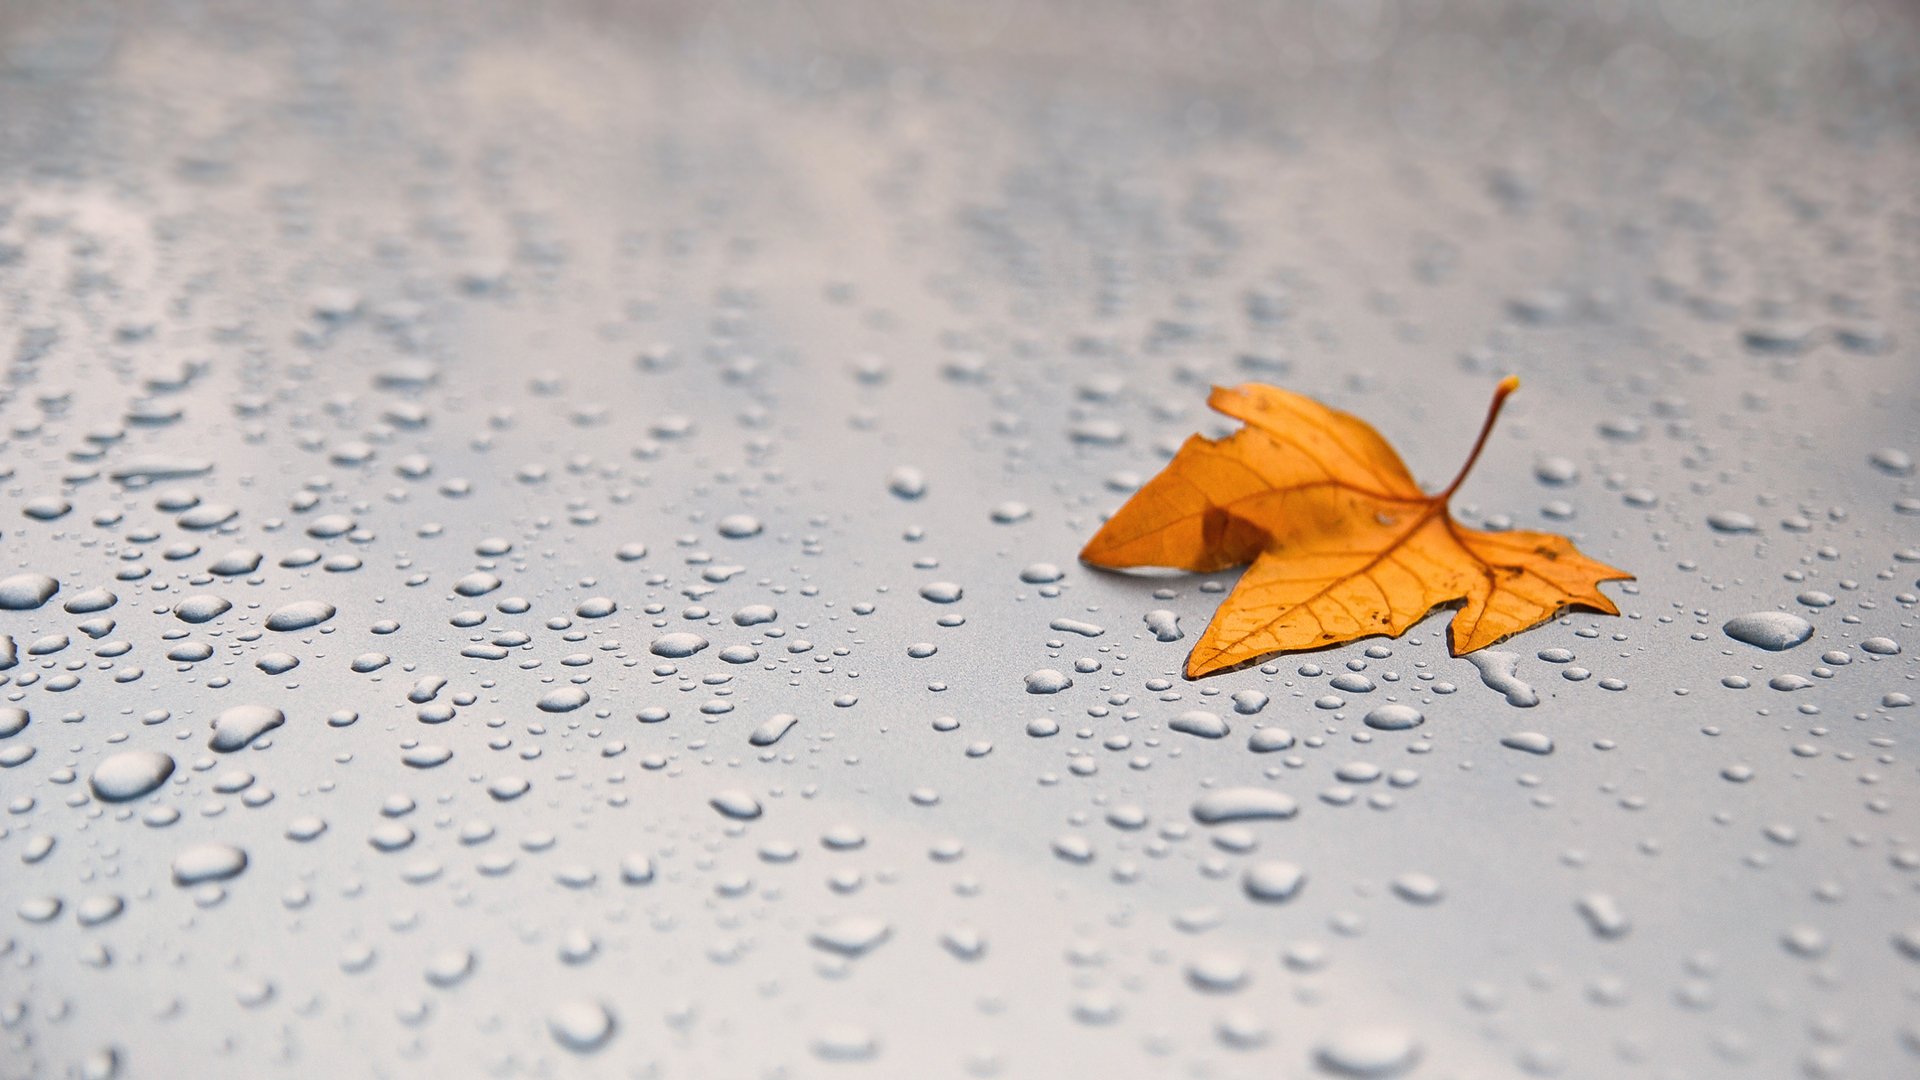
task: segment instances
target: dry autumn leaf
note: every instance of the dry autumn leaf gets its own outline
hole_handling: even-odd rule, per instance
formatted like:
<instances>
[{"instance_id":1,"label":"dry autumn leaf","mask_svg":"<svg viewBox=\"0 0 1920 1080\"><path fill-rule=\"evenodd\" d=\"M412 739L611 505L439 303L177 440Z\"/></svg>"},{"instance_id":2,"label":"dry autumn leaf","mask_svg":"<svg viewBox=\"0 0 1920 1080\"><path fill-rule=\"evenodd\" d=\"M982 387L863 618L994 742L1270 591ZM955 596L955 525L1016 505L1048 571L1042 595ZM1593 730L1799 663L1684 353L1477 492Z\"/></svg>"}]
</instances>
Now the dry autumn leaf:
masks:
<instances>
[{"instance_id":1,"label":"dry autumn leaf","mask_svg":"<svg viewBox=\"0 0 1920 1080\"><path fill-rule=\"evenodd\" d=\"M1081 551L1082 561L1107 568L1154 566L1208 572L1251 563L1188 657L1187 677L1196 678L1278 653L1324 647L1375 634L1400 635L1438 606L1462 604L1450 627L1450 650L1457 656L1483 648L1573 607L1619 614L1597 585L1633 576L1588 558L1560 535L1527 531L1491 532L1463 527L1448 512L1448 502L1478 458L1505 400L1519 384L1510 376L1499 385L1475 445L1454 481L1436 495L1425 495L1391 446L1365 421L1285 390L1258 384L1213 389L1208 405L1246 425L1222 440L1191 436L1168 465L1126 502Z\"/></svg>"}]
</instances>

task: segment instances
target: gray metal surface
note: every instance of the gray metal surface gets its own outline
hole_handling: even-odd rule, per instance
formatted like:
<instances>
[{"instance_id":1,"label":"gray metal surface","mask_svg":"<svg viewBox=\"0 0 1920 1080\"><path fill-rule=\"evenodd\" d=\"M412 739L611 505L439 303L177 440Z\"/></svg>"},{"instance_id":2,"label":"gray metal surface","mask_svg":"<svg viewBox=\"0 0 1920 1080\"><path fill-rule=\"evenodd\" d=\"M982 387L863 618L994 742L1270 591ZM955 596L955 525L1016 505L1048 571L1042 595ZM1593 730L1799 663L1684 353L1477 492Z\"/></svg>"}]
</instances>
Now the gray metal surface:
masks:
<instances>
[{"instance_id":1,"label":"gray metal surface","mask_svg":"<svg viewBox=\"0 0 1920 1080\"><path fill-rule=\"evenodd\" d=\"M0 866L0 1076L1308 1077L1898 1077L1920 1068L1920 832L1913 765L1920 204L1915 11L1903 3L743 4L101 4L0 3L0 598L15 660L1 675ZM1179 664L1234 575L1106 575L1073 560L1102 518L1190 432L1225 430L1203 405L1208 383L1274 381L1373 420L1429 484L1452 475L1498 376L1526 381L1456 507L1470 521L1560 530L1639 581L1612 587L1624 617L1572 614L1504 644L1539 704L1521 709L1444 649L1444 611L1411 633L1188 683ZM1204 825L1195 802L1241 787L1285 794L1291 818ZM1727 619L1777 609L1808 620L1812 639L1776 653L1728 637ZM1389 701L1419 709L1419 727L1376 731L1363 717ZM1219 741L1168 728L1195 708L1227 719ZM1164 609L1188 636L1161 642L1145 616Z\"/></svg>"}]
</instances>

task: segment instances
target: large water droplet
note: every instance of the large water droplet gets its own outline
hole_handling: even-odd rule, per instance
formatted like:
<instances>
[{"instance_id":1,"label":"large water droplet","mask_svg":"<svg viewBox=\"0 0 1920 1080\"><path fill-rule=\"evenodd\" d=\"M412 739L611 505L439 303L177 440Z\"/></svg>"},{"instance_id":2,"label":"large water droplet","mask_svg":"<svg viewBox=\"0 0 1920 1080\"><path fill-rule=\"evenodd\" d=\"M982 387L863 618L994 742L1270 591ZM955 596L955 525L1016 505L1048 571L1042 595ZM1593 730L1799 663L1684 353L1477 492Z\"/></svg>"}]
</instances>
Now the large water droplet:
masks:
<instances>
[{"instance_id":1,"label":"large water droplet","mask_svg":"<svg viewBox=\"0 0 1920 1080\"><path fill-rule=\"evenodd\" d=\"M172 756L156 751L124 751L109 756L97 766L89 779L89 786L97 798L107 802L123 802L139 798L159 788L174 772L176 764Z\"/></svg>"},{"instance_id":2,"label":"large water droplet","mask_svg":"<svg viewBox=\"0 0 1920 1080\"><path fill-rule=\"evenodd\" d=\"M1733 640L1770 651L1782 651L1796 647L1811 638L1815 628L1807 620L1791 613L1779 611L1760 611L1734 617L1723 624L1723 632Z\"/></svg>"},{"instance_id":3,"label":"large water droplet","mask_svg":"<svg viewBox=\"0 0 1920 1080\"><path fill-rule=\"evenodd\" d=\"M1229 727L1225 720L1217 714L1202 710L1193 710L1181 714L1168 723L1169 728L1174 731L1208 739L1219 739L1229 734Z\"/></svg>"},{"instance_id":4,"label":"large water droplet","mask_svg":"<svg viewBox=\"0 0 1920 1080\"><path fill-rule=\"evenodd\" d=\"M210 621L232 609L232 603L216 595L203 593L189 596L184 598L176 604L173 610L175 617L190 624L202 624Z\"/></svg>"},{"instance_id":5,"label":"large water droplet","mask_svg":"<svg viewBox=\"0 0 1920 1080\"><path fill-rule=\"evenodd\" d=\"M267 732L283 725L286 719L285 714L279 709L261 705L248 704L230 707L219 714L213 723L214 733L209 743L210 748L222 753L229 753L242 749Z\"/></svg>"},{"instance_id":6,"label":"large water droplet","mask_svg":"<svg viewBox=\"0 0 1920 1080\"><path fill-rule=\"evenodd\" d=\"M295 602L278 608L269 615L266 625L268 629L278 632L291 632L310 628L332 619L336 613L336 608L331 604L317 600Z\"/></svg>"},{"instance_id":7,"label":"large water droplet","mask_svg":"<svg viewBox=\"0 0 1920 1080\"><path fill-rule=\"evenodd\" d=\"M651 642L649 649L654 655L674 659L689 657L709 647L709 640L692 632L679 631L661 635Z\"/></svg>"},{"instance_id":8,"label":"large water droplet","mask_svg":"<svg viewBox=\"0 0 1920 1080\"><path fill-rule=\"evenodd\" d=\"M1527 708L1538 706L1539 697L1531 686L1517 677L1517 665L1520 658L1516 653L1486 649L1467 654L1466 659L1476 667L1484 684L1489 688L1504 695L1508 703L1516 707Z\"/></svg>"},{"instance_id":9,"label":"large water droplet","mask_svg":"<svg viewBox=\"0 0 1920 1080\"><path fill-rule=\"evenodd\" d=\"M0 579L0 610L33 610L43 605L59 591L60 585L57 580L46 575L34 573L20 573Z\"/></svg>"},{"instance_id":10,"label":"large water droplet","mask_svg":"<svg viewBox=\"0 0 1920 1080\"><path fill-rule=\"evenodd\" d=\"M1073 686L1073 679L1056 669L1037 669L1024 677L1026 692L1030 694L1043 695L1058 693Z\"/></svg>"},{"instance_id":11,"label":"large water droplet","mask_svg":"<svg viewBox=\"0 0 1920 1080\"><path fill-rule=\"evenodd\" d=\"M1203 824L1216 824L1239 821L1260 820L1281 820L1293 817L1298 811L1297 801L1284 793L1266 788L1234 787L1210 792L1194 802L1191 808L1192 817Z\"/></svg>"}]
</instances>

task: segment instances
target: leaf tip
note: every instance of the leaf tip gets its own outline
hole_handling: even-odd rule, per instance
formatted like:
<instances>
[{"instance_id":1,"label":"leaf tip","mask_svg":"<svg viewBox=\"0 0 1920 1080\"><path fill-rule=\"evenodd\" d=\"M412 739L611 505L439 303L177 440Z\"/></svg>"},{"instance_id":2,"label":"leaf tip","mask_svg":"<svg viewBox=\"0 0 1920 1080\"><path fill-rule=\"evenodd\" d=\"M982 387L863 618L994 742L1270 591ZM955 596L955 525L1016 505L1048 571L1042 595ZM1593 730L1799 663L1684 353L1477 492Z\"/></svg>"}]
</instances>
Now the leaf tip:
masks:
<instances>
[{"instance_id":1,"label":"leaf tip","mask_svg":"<svg viewBox=\"0 0 1920 1080\"><path fill-rule=\"evenodd\" d=\"M1222 662L1220 650L1210 650L1206 657L1202 658L1200 646L1196 646L1188 655L1184 667L1185 678L1192 680L1201 678L1223 669L1227 664Z\"/></svg>"},{"instance_id":2,"label":"leaf tip","mask_svg":"<svg viewBox=\"0 0 1920 1080\"><path fill-rule=\"evenodd\" d=\"M1245 395L1245 389L1241 386L1229 386L1211 385L1207 399L1208 407L1218 412L1231 416L1235 415L1227 406L1228 402Z\"/></svg>"},{"instance_id":3,"label":"leaf tip","mask_svg":"<svg viewBox=\"0 0 1920 1080\"><path fill-rule=\"evenodd\" d=\"M1103 560L1104 546L1098 534L1079 551L1077 557L1078 561L1084 564L1097 567L1103 567L1107 565Z\"/></svg>"}]
</instances>

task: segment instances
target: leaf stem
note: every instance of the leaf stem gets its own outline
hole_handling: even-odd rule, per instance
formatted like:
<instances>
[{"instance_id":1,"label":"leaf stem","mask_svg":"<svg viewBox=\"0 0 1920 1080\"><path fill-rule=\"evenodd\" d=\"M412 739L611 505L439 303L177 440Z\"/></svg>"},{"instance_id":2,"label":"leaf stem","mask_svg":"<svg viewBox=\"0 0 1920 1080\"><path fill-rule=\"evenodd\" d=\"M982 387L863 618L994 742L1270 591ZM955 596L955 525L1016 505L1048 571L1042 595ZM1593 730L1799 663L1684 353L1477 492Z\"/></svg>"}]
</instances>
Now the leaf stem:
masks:
<instances>
[{"instance_id":1,"label":"leaf stem","mask_svg":"<svg viewBox=\"0 0 1920 1080\"><path fill-rule=\"evenodd\" d=\"M1509 374L1497 386L1478 437L1467 459L1452 482L1435 498L1436 503L1445 504L1464 481L1483 450L1506 400L1519 386L1519 377Z\"/></svg>"}]
</instances>

